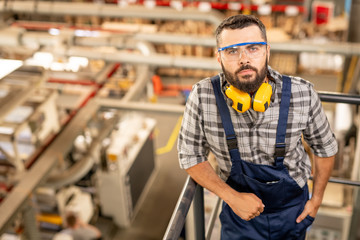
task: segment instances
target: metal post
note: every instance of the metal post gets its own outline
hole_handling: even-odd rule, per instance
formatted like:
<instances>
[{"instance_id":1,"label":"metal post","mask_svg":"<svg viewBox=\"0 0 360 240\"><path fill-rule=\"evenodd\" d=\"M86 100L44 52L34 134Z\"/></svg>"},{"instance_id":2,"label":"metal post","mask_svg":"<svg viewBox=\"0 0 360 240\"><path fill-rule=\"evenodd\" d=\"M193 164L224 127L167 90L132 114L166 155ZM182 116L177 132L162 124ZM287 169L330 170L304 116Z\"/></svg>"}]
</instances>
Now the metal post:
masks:
<instances>
[{"instance_id":1,"label":"metal post","mask_svg":"<svg viewBox=\"0 0 360 240\"><path fill-rule=\"evenodd\" d=\"M211 213L210 218L208 222L206 233L206 240L210 240L211 238L212 233L215 223L216 220L218 216L218 211L220 207L221 202L222 202L221 198L217 197L217 200Z\"/></svg>"},{"instance_id":2,"label":"metal post","mask_svg":"<svg viewBox=\"0 0 360 240\"><path fill-rule=\"evenodd\" d=\"M26 205L23 212L24 220L24 239L29 240L37 240L41 239L38 228L36 218L36 212L34 208L34 204L30 198L28 198L27 203L27 207Z\"/></svg>"},{"instance_id":3,"label":"metal post","mask_svg":"<svg viewBox=\"0 0 360 240\"><path fill-rule=\"evenodd\" d=\"M205 216L204 211L204 191L202 186L198 185L195 192L194 204L194 208L195 216L194 214L195 220L195 232L196 240L205 240L205 226L204 221L205 223L204 216Z\"/></svg>"},{"instance_id":4,"label":"metal post","mask_svg":"<svg viewBox=\"0 0 360 240\"><path fill-rule=\"evenodd\" d=\"M188 176L185 184L175 208L174 212L171 218L163 239L164 240L173 240L178 239L183 228L185 221L185 219L188 214L190 206L194 196L197 183L192 179Z\"/></svg>"}]
</instances>

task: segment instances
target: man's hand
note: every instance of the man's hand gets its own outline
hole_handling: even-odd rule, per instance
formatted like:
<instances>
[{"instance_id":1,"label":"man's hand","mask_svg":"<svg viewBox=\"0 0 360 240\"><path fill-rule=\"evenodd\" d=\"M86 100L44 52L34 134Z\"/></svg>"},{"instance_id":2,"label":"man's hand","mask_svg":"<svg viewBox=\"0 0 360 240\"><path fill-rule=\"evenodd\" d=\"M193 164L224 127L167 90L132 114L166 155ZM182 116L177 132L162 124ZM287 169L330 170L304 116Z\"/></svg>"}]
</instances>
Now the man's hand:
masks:
<instances>
[{"instance_id":1,"label":"man's hand","mask_svg":"<svg viewBox=\"0 0 360 240\"><path fill-rule=\"evenodd\" d=\"M260 215L264 210L264 206L262 202L255 194L249 193L241 193L236 191L223 181L219 177L215 172L208 161L205 161L194 166L186 170L189 175L198 183L202 186L206 188L217 195L227 203L238 216L244 220L248 221L255 217Z\"/></svg>"},{"instance_id":2,"label":"man's hand","mask_svg":"<svg viewBox=\"0 0 360 240\"><path fill-rule=\"evenodd\" d=\"M310 199L305 205L303 212L300 214L296 220L297 223L299 223L309 215L310 216L314 218L316 218L315 217L320 206L320 204L318 204L314 203L313 199Z\"/></svg>"},{"instance_id":3,"label":"man's hand","mask_svg":"<svg viewBox=\"0 0 360 240\"><path fill-rule=\"evenodd\" d=\"M265 207L261 200L254 194L250 193L242 193L236 192L236 194L232 199L227 202L228 204L237 215L241 218L246 221L248 221L258 216L264 211L264 207Z\"/></svg>"},{"instance_id":4,"label":"man's hand","mask_svg":"<svg viewBox=\"0 0 360 240\"><path fill-rule=\"evenodd\" d=\"M324 192L332 171L335 159L335 156L324 158L314 155L314 165L313 186L312 197L306 204L302 213L298 217L296 221L298 223L302 221L308 215L315 218L315 217L320 206L323 198Z\"/></svg>"}]
</instances>

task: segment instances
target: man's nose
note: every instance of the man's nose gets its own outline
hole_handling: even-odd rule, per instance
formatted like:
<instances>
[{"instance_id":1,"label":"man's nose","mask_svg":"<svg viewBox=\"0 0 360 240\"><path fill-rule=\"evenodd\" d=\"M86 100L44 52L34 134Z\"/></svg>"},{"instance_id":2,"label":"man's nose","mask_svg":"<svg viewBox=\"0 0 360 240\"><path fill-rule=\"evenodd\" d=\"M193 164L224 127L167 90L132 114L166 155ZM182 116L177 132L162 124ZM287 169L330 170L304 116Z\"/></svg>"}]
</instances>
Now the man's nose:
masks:
<instances>
[{"instance_id":1,"label":"man's nose","mask_svg":"<svg viewBox=\"0 0 360 240\"><path fill-rule=\"evenodd\" d=\"M239 58L239 63L241 64L248 63L249 61L249 59L245 50L246 49L244 49L240 51Z\"/></svg>"}]
</instances>

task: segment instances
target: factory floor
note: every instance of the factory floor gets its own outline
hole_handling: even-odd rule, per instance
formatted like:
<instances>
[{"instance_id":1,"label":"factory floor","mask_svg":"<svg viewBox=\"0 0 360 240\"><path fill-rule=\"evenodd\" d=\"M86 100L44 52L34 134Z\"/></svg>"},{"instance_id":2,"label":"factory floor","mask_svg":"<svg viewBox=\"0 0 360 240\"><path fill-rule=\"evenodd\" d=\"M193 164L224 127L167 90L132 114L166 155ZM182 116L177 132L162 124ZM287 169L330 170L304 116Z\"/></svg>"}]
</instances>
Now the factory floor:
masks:
<instances>
[{"instance_id":1,"label":"factory floor","mask_svg":"<svg viewBox=\"0 0 360 240\"><path fill-rule=\"evenodd\" d=\"M126 228L120 228L115 225L110 218L103 217L99 217L95 225L103 232L103 240L159 240L163 237L187 176L185 171L179 168L176 147L176 142L174 138L177 134L172 134L173 130L178 132L177 126L180 116L175 114L155 113L147 114L145 116L153 118L157 121L155 131L154 149L158 151L161 147L162 151L155 156L157 167L153 174L153 179L149 187L145 193L145 200L140 205L139 209L134 218L130 227ZM166 99L159 99L159 101L166 101Z\"/></svg>"}]
</instances>

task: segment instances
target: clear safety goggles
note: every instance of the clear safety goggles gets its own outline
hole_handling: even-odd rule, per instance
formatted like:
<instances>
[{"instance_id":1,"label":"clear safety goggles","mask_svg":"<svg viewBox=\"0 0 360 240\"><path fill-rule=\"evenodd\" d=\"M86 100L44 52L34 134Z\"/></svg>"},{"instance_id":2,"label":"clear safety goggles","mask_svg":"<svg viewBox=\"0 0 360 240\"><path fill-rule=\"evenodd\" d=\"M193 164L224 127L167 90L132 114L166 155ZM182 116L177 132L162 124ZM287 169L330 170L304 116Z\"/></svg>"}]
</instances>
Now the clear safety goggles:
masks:
<instances>
[{"instance_id":1,"label":"clear safety goggles","mask_svg":"<svg viewBox=\"0 0 360 240\"><path fill-rule=\"evenodd\" d=\"M246 42L244 43L240 43L231 45L224 47L218 49L218 51L223 59L223 60L228 61L238 61L242 56L243 52L246 52L245 53L248 58L255 59L264 56L266 51L265 52L267 43L265 42ZM241 50L241 46L246 46L242 49Z\"/></svg>"}]
</instances>

